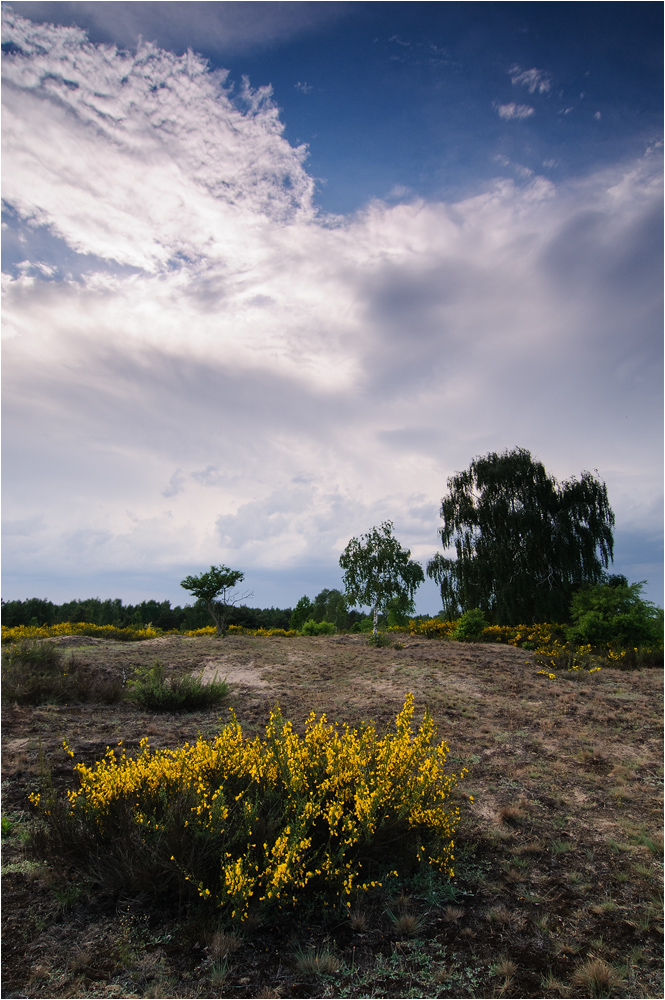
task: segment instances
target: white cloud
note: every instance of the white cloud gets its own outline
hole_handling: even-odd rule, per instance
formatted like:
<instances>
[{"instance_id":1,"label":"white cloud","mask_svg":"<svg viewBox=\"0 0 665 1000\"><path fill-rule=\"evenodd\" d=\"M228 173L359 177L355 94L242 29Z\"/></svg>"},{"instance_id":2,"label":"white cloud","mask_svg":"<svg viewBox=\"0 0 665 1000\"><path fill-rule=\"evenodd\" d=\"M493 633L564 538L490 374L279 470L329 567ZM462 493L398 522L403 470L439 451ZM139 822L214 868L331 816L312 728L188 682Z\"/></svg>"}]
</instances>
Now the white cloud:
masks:
<instances>
[{"instance_id":1,"label":"white cloud","mask_svg":"<svg viewBox=\"0 0 665 1000\"><path fill-rule=\"evenodd\" d=\"M38 21L78 24L83 20L96 34L130 48L141 38L148 39L177 52L183 52L183 38L188 46L227 53L247 52L322 29L344 14L346 4L337 2L259 3L234 2L214 3L193 0L183 3L155 0L148 2L71 2L34 2L12 2L11 6L17 13Z\"/></svg>"},{"instance_id":2,"label":"white cloud","mask_svg":"<svg viewBox=\"0 0 665 1000\"><path fill-rule=\"evenodd\" d=\"M311 217L313 182L304 169L305 147L293 148L281 137L282 127L268 87L252 92L246 82L234 102L224 88L225 74L208 72L204 60L190 53L179 57L144 43L135 54L89 44L79 29L37 25L4 11L5 37L22 51L4 59L3 170L4 196L22 216L50 227L74 249L153 272L217 256L234 261L236 270L254 266L256 260L245 253L247 227L260 230L265 224ZM29 192L23 178L31 178Z\"/></svg>"},{"instance_id":3,"label":"white cloud","mask_svg":"<svg viewBox=\"0 0 665 1000\"><path fill-rule=\"evenodd\" d=\"M528 118L535 114L535 109L527 105L520 105L513 103L497 105L497 112L502 119L509 120L520 120Z\"/></svg>"},{"instance_id":4,"label":"white cloud","mask_svg":"<svg viewBox=\"0 0 665 1000\"><path fill-rule=\"evenodd\" d=\"M551 78L546 72L533 68L526 70L522 70L519 66L515 65L508 71L513 85L519 85L524 86L528 89L529 93L547 93L551 88Z\"/></svg>"},{"instance_id":5,"label":"white cloud","mask_svg":"<svg viewBox=\"0 0 665 1000\"><path fill-rule=\"evenodd\" d=\"M81 34L12 22L27 55L7 58L8 81L3 90L8 147L4 163L11 228L27 218L26 246L39 238L39 254L25 258L51 268L67 253L72 277L56 280L34 267L5 278L4 322L12 334L5 346L5 512L14 529L4 546L9 578L111 573L129 580L149 571L169 578L221 561L253 573L249 586L260 573L334 566L348 539L390 516L402 541L422 560L437 548L438 507L447 476L490 448L529 447L559 477L597 467L609 483L633 483L630 518L652 522L662 480L654 456L660 428L660 149L634 164L558 188L541 177L499 181L462 202L373 203L352 218L317 217L301 153L286 144L274 108L248 90L241 111L201 62L146 48L136 57L89 45ZM47 82L59 73L78 82L78 90Z\"/></svg>"}]
</instances>

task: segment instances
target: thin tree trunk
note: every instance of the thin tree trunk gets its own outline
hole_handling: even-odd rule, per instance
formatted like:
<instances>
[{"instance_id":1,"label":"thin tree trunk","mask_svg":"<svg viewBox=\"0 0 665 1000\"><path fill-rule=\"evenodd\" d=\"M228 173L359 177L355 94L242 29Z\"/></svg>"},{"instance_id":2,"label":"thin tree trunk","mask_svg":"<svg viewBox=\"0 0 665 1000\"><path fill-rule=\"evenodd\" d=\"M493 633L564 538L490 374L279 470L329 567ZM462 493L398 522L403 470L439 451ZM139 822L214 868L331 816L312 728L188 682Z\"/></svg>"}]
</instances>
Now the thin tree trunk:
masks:
<instances>
[{"instance_id":1,"label":"thin tree trunk","mask_svg":"<svg viewBox=\"0 0 665 1000\"><path fill-rule=\"evenodd\" d=\"M219 615L216 612L214 605L214 601L208 601L208 608L212 618L215 623L216 629L216 637L220 637L224 635L221 627L221 623Z\"/></svg>"},{"instance_id":2,"label":"thin tree trunk","mask_svg":"<svg viewBox=\"0 0 665 1000\"><path fill-rule=\"evenodd\" d=\"M379 610L378 612L378 605L375 605L373 612L373 635L378 635L378 626L377 628Z\"/></svg>"}]
</instances>

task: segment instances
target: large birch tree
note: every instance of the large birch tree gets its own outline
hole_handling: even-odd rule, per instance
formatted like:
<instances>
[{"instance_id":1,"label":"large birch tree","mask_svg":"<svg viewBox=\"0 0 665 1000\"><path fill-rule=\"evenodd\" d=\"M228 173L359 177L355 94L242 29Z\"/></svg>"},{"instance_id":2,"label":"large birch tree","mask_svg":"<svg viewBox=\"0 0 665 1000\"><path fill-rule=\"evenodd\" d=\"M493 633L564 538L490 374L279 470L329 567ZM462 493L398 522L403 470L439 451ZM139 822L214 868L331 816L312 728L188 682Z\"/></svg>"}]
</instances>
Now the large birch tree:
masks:
<instances>
[{"instance_id":1,"label":"large birch tree","mask_svg":"<svg viewBox=\"0 0 665 1000\"><path fill-rule=\"evenodd\" d=\"M424 573L420 564L410 559L410 550L404 549L393 535L393 522L387 521L358 538L352 538L340 558L339 563L344 572L345 596L349 606L359 605L371 608L373 616L373 634L377 635L379 613L385 611L389 601L402 597L413 612L413 598L418 585L424 581Z\"/></svg>"}]
</instances>

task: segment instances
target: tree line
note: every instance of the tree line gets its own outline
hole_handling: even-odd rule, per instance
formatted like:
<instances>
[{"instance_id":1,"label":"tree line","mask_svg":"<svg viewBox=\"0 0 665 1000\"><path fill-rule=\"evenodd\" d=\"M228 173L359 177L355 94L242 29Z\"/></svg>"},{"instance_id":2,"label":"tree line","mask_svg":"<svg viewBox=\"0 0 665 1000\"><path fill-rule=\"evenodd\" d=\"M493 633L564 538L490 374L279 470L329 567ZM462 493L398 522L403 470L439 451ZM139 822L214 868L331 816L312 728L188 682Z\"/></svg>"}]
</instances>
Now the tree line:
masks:
<instances>
[{"instance_id":1,"label":"tree line","mask_svg":"<svg viewBox=\"0 0 665 1000\"><path fill-rule=\"evenodd\" d=\"M119 628L145 626L149 624L164 630L194 630L212 624L206 602L198 601L192 605L172 606L170 601L147 600L137 604L124 604L121 599L101 600L97 598L70 601L59 605L46 599L31 598L24 600L2 600L2 624L9 628L24 625L49 626L65 622L83 622L98 625L112 625ZM341 590L325 588L313 600L306 596L300 599L294 608L256 608L241 604L230 608L226 623L251 629L266 628L301 629L306 620L317 622L330 621L341 631L351 629L364 619L362 612L347 608Z\"/></svg>"},{"instance_id":2,"label":"tree line","mask_svg":"<svg viewBox=\"0 0 665 1000\"><path fill-rule=\"evenodd\" d=\"M150 624L164 630L179 629L183 631L197 629L211 624L208 610L204 603L172 607L170 601L147 600L136 604L125 604L119 599L101 600L97 598L70 601L59 605L44 599L32 598L24 600L2 601L2 624L11 627L22 625L52 625L64 622L84 622L97 625L112 625L119 628L144 626ZM292 609L270 608L266 609L241 606L232 609L229 624L241 625L248 628L287 628Z\"/></svg>"},{"instance_id":3,"label":"tree line","mask_svg":"<svg viewBox=\"0 0 665 1000\"><path fill-rule=\"evenodd\" d=\"M613 557L614 516L604 482L585 470L580 477L559 482L524 448L474 458L468 469L450 476L440 510L443 525L439 530L443 550L427 561L426 574L440 585L443 618L454 619L466 612L478 611L489 624L512 625L551 622L567 623L582 613L583 598L577 595L601 588L594 605L583 613L607 616L613 606L615 616L642 614L653 634L655 610L641 598L641 584L629 584L625 578L606 574ZM41 600L3 602L3 624L54 624L65 620L124 626L150 623L162 629L197 629L213 620L220 635L230 626L301 629L309 623L326 622L340 630L359 630L364 615L355 606L369 608L375 636L380 618L391 625L405 625L415 611L414 592L426 577L422 567L393 535L393 523L388 521L349 542L339 559L345 591L324 589L313 601L305 594L292 609L255 609L243 603L252 593L235 591L245 573L222 565L181 581L181 586L196 598L196 604L172 608L169 602L145 601L138 605L123 605L121 601L79 600L58 606Z\"/></svg>"}]
</instances>

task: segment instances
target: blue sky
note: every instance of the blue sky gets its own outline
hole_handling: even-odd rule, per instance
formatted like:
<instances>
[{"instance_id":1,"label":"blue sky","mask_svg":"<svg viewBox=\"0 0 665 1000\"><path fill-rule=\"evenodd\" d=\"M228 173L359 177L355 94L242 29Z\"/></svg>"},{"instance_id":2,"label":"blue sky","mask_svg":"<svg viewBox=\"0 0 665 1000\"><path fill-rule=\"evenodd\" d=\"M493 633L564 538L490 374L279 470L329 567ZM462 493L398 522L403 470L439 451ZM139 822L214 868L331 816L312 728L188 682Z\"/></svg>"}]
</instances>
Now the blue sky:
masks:
<instances>
[{"instance_id":1,"label":"blue sky","mask_svg":"<svg viewBox=\"0 0 665 1000\"><path fill-rule=\"evenodd\" d=\"M606 482L617 519L614 570L648 583L647 595L662 604L662 6L654 3L3 3L4 597L187 598L177 581L220 561L244 570L256 604L284 606L341 582L337 559L349 538L390 517L400 539L423 562L436 550L439 503L449 476L486 451L526 446L560 479L595 469ZM419 611L438 611L437 591L430 582L420 590Z\"/></svg>"}]
</instances>

